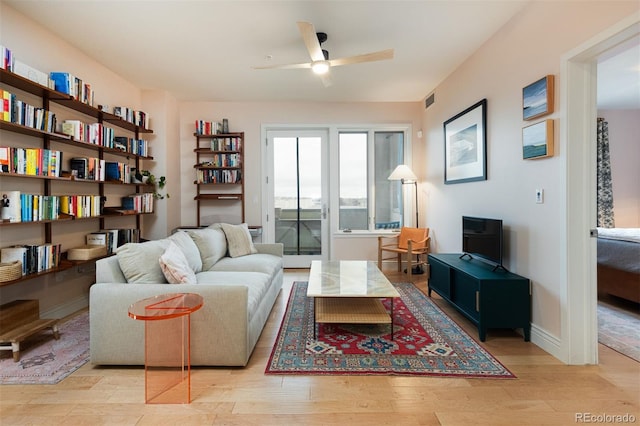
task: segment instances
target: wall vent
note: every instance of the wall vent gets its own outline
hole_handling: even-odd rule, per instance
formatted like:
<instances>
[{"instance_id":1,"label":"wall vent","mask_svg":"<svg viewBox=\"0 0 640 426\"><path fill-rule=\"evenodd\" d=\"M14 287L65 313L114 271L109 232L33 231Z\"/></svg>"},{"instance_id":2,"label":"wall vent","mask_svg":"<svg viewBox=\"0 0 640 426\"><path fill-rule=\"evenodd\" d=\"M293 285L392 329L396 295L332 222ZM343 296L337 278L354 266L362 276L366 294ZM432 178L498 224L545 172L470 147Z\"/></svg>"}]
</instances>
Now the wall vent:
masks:
<instances>
[{"instance_id":1,"label":"wall vent","mask_svg":"<svg viewBox=\"0 0 640 426\"><path fill-rule=\"evenodd\" d=\"M427 108L435 102L435 95L436 94L432 93L425 99L425 109Z\"/></svg>"}]
</instances>

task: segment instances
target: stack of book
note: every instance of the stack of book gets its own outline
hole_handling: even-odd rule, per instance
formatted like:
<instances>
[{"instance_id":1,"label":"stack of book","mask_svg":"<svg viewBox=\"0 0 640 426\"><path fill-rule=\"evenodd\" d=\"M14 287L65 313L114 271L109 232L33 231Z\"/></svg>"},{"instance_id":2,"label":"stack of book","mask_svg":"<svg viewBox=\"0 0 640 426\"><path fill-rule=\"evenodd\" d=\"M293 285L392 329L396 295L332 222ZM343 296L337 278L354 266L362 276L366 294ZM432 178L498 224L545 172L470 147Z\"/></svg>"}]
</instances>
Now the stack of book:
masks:
<instances>
[{"instance_id":1,"label":"stack of book","mask_svg":"<svg viewBox=\"0 0 640 426\"><path fill-rule=\"evenodd\" d=\"M210 135L217 134L221 133L222 129L222 123L218 122L205 121L201 120L195 120L195 133L199 135Z\"/></svg>"},{"instance_id":2,"label":"stack of book","mask_svg":"<svg viewBox=\"0 0 640 426\"><path fill-rule=\"evenodd\" d=\"M0 147L0 165L2 172L9 172L26 175L41 176L60 177L60 172L62 161L62 152L57 150L34 148L26 148Z\"/></svg>"},{"instance_id":3,"label":"stack of book","mask_svg":"<svg viewBox=\"0 0 640 426\"><path fill-rule=\"evenodd\" d=\"M0 68L4 69L8 71L13 71L14 59L12 51L6 47L0 44L0 55L1 53L0 62Z\"/></svg>"},{"instance_id":4,"label":"stack of book","mask_svg":"<svg viewBox=\"0 0 640 426\"><path fill-rule=\"evenodd\" d=\"M19 260L22 264L22 275L25 275L40 272L59 266L61 254L61 244L47 244L38 245L17 245L0 249L0 260L3 264Z\"/></svg>"},{"instance_id":5,"label":"stack of book","mask_svg":"<svg viewBox=\"0 0 640 426\"><path fill-rule=\"evenodd\" d=\"M0 119L28 127L47 132L52 133L56 130L56 117L54 113L40 107L36 107L27 103L17 99L16 95L6 90L0 90L1 97L0 102Z\"/></svg>"},{"instance_id":6,"label":"stack of book","mask_svg":"<svg viewBox=\"0 0 640 426\"><path fill-rule=\"evenodd\" d=\"M67 72L50 72L50 77L54 84L55 90L69 95L81 102L93 106L94 104L94 92L89 83L83 82L83 80Z\"/></svg>"},{"instance_id":7,"label":"stack of book","mask_svg":"<svg viewBox=\"0 0 640 426\"><path fill-rule=\"evenodd\" d=\"M123 210L134 211L138 213L153 213L153 205L154 197L153 193L140 193L138 194L132 194L128 196L122 197L122 206Z\"/></svg>"}]
</instances>

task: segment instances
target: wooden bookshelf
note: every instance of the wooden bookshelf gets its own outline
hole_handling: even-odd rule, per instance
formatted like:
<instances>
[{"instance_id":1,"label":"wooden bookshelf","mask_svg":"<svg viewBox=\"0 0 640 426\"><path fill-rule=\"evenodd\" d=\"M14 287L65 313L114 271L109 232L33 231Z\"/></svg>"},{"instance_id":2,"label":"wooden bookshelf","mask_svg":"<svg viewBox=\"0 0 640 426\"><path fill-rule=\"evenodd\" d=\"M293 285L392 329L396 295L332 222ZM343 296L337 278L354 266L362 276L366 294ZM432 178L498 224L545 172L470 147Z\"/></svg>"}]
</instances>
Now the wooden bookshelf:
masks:
<instances>
[{"instance_id":1,"label":"wooden bookshelf","mask_svg":"<svg viewBox=\"0 0 640 426\"><path fill-rule=\"evenodd\" d=\"M75 99L71 95L59 92L6 70L0 68L0 89L7 90L20 99L58 115L65 114L66 109L85 115L87 123L98 122L113 128L117 132L124 132L127 138L140 139L140 134L153 134L152 130L125 120L120 117ZM63 153L60 170L68 169L69 158L75 156L83 156L78 152L86 152L86 156L108 161L115 161L112 156L124 158L120 162L140 170L143 162L154 157L140 155L118 149L77 140L66 134L44 131L17 123L0 119L0 131L3 135L1 146L8 147L51 149ZM109 194L117 193L116 185L132 188L134 193L153 192L153 186L142 183L130 183L121 181L80 179L69 176L50 176L16 173L12 171L0 174L5 191L14 190L23 192L27 184L29 189L25 191L32 194L49 195L67 194L68 189L61 190L57 185L70 183L95 185L90 195L105 197L105 186L115 190ZM100 212L103 214L81 217L59 214L58 219L33 221L10 222L0 221L0 227L44 227L43 237L40 244L56 244L52 239L52 227L61 222L78 221L95 221L97 230L107 228L106 223L111 217L131 216L135 222L132 229L140 229L142 216L150 213ZM0 282L0 286L10 285L66 270L84 262L66 260L66 249L71 247L62 247L63 253L57 266L35 274L30 274L13 281ZM3 238L0 248L22 243L20 241ZM13 144L9 134L23 135L30 138L21 137L18 146ZM42 182L39 190L33 190L33 179ZM41 98L37 106L30 95ZM120 203L119 199L109 204ZM28 141L30 145L26 146L24 141ZM66 147L71 150L65 153Z\"/></svg>"},{"instance_id":2,"label":"wooden bookshelf","mask_svg":"<svg viewBox=\"0 0 640 426\"><path fill-rule=\"evenodd\" d=\"M220 206L232 204L239 204L241 222L244 222L245 215L244 210L244 131L235 133L213 134L204 134L194 133L196 144L194 151L196 155L196 163L193 167L196 171L196 195L194 199L197 205L197 225L201 227L202 210L211 206Z\"/></svg>"}]
</instances>

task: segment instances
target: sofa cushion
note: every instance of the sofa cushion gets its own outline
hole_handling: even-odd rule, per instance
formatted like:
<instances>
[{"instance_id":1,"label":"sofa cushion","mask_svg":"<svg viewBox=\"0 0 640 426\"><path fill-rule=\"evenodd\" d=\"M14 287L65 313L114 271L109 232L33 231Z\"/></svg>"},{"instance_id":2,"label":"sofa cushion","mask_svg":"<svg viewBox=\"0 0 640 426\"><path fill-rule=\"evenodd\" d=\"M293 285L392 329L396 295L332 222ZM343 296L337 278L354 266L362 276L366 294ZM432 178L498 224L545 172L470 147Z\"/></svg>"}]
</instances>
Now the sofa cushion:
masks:
<instances>
[{"instance_id":1,"label":"sofa cushion","mask_svg":"<svg viewBox=\"0 0 640 426\"><path fill-rule=\"evenodd\" d=\"M159 261L160 266L163 273L168 282L172 284L194 284L197 282L195 274L191 268L182 250L172 241L170 241L168 246L164 253L160 256Z\"/></svg>"},{"instance_id":2,"label":"sofa cushion","mask_svg":"<svg viewBox=\"0 0 640 426\"><path fill-rule=\"evenodd\" d=\"M223 223L220 226L224 233L226 238L229 256L233 258L247 255L257 253L257 251L253 243L247 224L245 223L238 225L234 225Z\"/></svg>"},{"instance_id":3,"label":"sofa cushion","mask_svg":"<svg viewBox=\"0 0 640 426\"><path fill-rule=\"evenodd\" d=\"M275 276L282 267L283 266L282 257L266 254L258 253L250 255L234 258L226 257L217 262L210 270L214 271L241 272L258 272L266 274L271 277Z\"/></svg>"},{"instance_id":4,"label":"sofa cushion","mask_svg":"<svg viewBox=\"0 0 640 426\"><path fill-rule=\"evenodd\" d=\"M168 237L168 239L172 241L180 248L187 260L191 270L195 273L202 271L202 260L200 256L200 252L198 247L194 241L188 233L184 231L178 231Z\"/></svg>"},{"instance_id":5,"label":"sofa cushion","mask_svg":"<svg viewBox=\"0 0 640 426\"><path fill-rule=\"evenodd\" d=\"M215 285L246 286L248 289L248 304L247 309L249 320L251 319L253 314L258 310L260 303L268 291L271 281L270 275L256 272L246 272L242 273L232 272L204 271L196 275L198 285Z\"/></svg>"},{"instance_id":6,"label":"sofa cushion","mask_svg":"<svg viewBox=\"0 0 640 426\"><path fill-rule=\"evenodd\" d=\"M220 229L208 228L203 229L196 229L187 231L197 246L198 248L202 263L202 271L208 271L220 259L226 255L227 249L227 245L224 232Z\"/></svg>"},{"instance_id":7,"label":"sofa cushion","mask_svg":"<svg viewBox=\"0 0 640 426\"><path fill-rule=\"evenodd\" d=\"M119 265L128 283L167 283L159 263L159 259L166 249L169 244L169 240L163 239L161 240L149 241L142 243L128 243L118 248L116 253Z\"/></svg>"}]
</instances>

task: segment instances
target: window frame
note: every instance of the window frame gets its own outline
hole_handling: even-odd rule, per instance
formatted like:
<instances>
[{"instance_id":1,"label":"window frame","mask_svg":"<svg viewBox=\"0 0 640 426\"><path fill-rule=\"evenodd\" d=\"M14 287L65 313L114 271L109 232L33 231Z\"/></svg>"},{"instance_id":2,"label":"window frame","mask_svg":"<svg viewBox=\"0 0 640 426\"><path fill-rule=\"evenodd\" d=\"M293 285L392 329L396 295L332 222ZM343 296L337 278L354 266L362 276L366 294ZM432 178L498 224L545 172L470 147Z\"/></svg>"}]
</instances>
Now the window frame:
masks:
<instances>
[{"instance_id":1,"label":"window frame","mask_svg":"<svg viewBox=\"0 0 640 426\"><path fill-rule=\"evenodd\" d=\"M412 130L409 124L400 125L396 124L368 124L370 125L346 126L338 126L333 129L330 140L335 142L330 144L330 164L337 164L330 168L337 173L331 173L330 182L330 227L332 235L347 236L390 234L395 230L383 229L375 229L375 185L375 132L403 132L403 151L404 163L413 168L411 155L412 149L411 140ZM340 165L339 153L340 149L340 133L367 133L367 230L353 230L349 231L339 229L340 187L339 175ZM403 224L412 224L415 219L414 203L411 197L407 197L406 188L401 188L403 195Z\"/></svg>"}]
</instances>

